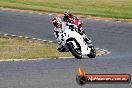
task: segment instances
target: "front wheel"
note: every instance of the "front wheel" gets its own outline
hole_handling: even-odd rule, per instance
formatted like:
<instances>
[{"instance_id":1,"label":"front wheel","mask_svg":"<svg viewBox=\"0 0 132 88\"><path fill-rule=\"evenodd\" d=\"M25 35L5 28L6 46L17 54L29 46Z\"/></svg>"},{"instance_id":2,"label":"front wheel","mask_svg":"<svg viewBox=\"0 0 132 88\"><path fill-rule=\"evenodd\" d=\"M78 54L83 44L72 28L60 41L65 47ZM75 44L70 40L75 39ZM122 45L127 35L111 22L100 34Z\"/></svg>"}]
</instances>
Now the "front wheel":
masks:
<instances>
[{"instance_id":1,"label":"front wheel","mask_svg":"<svg viewBox=\"0 0 132 88\"><path fill-rule=\"evenodd\" d=\"M67 43L67 46L69 50L72 54L74 56L78 59L81 59L82 57L81 49L80 49L78 44L76 44L77 48L76 49L72 42L68 42L70 43Z\"/></svg>"}]
</instances>

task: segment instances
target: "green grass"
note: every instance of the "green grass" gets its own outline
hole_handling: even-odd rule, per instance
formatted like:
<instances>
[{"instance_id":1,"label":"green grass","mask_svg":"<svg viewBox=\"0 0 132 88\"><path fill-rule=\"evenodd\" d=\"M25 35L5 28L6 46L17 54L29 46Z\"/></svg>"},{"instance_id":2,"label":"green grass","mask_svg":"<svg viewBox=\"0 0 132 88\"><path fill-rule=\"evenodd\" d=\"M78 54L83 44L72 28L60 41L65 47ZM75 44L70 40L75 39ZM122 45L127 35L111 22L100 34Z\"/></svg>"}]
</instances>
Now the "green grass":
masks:
<instances>
[{"instance_id":1,"label":"green grass","mask_svg":"<svg viewBox=\"0 0 132 88\"><path fill-rule=\"evenodd\" d=\"M9 36L0 35L0 60L13 59L27 59L42 58L51 58L66 57L70 57L72 56L70 52L62 52L62 53L57 51L58 44L54 43L45 42L41 41L28 39L15 37ZM101 49L96 49L96 54L98 54L96 55L101 54Z\"/></svg>"},{"instance_id":2,"label":"green grass","mask_svg":"<svg viewBox=\"0 0 132 88\"><path fill-rule=\"evenodd\" d=\"M25 58L26 60L26 58L30 59L35 58L42 58L51 57L55 58L56 57L71 56L70 52L67 52L61 53L56 50L58 46L57 44L53 43L44 42L40 41L27 39L14 37L8 36L4 36L0 35L0 59L21 59Z\"/></svg>"},{"instance_id":3,"label":"green grass","mask_svg":"<svg viewBox=\"0 0 132 88\"><path fill-rule=\"evenodd\" d=\"M120 18L132 18L132 0L0 0L0 6L5 7L13 8L24 9L37 11L48 12L63 13L65 9L66 10L70 10L72 13L77 14L83 15L88 16L86 15L99 16L105 17Z\"/></svg>"}]
</instances>

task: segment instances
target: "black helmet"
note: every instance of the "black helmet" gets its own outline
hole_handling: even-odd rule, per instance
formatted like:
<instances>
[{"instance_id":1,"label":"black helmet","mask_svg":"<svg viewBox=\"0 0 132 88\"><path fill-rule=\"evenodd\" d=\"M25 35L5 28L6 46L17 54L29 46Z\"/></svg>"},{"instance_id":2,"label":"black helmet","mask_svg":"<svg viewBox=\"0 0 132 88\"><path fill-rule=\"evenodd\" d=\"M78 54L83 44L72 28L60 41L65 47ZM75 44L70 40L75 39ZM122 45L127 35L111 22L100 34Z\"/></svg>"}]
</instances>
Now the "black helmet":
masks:
<instances>
[{"instance_id":1,"label":"black helmet","mask_svg":"<svg viewBox=\"0 0 132 88\"><path fill-rule=\"evenodd\" d=\"M69 16L69 11L65 11L64 14L64 16Z\"/></svg>"}]
</instances>

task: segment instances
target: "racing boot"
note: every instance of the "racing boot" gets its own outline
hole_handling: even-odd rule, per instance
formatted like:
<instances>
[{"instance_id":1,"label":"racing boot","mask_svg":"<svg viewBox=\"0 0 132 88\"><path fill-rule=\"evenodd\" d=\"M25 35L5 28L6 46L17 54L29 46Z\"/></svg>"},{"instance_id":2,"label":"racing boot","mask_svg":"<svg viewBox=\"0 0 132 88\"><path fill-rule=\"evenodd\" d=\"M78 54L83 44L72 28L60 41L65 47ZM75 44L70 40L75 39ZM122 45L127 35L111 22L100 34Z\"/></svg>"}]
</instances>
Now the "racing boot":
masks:
<instances>
[{"instance_id":1,"label":"racing boot","mask_svg":"<svg viewBox=\"0 0 132 88\"><path fill-rule=\"evenodd\" d=\"M65 52L66 50L67 49L63 46L59 46L57 50L60 52Z\"/></svg>"}]
</instances>

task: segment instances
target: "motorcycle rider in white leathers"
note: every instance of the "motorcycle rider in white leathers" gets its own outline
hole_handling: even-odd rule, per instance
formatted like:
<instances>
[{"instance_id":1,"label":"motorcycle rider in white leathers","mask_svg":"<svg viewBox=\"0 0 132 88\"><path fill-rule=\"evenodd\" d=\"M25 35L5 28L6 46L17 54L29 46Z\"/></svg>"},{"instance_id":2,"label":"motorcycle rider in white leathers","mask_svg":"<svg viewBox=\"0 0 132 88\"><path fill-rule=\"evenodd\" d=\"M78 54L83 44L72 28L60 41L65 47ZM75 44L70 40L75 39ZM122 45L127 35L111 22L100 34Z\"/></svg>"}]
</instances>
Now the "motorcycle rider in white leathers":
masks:
<instances>
[{"instance_id":1,"label":"motorcycle rider in white leathers","mask_svg":"<svg viewBox=\"0 0 132 88\"><path fill-rule=\"evenodd\" d=\"M84 35L86 34L82 32L81 34L80 31L79 31L77 26L74 24L67 22L62 22L60 18L59 17L55 17L54 19L53 17L52 23L55 27L54 30L54 34L56 39L59 45L59 48L57 50L60 52L64 52L67 50L65 48L57 39L59 37L58 33L61 31L64 31L61 29L66 29L67 26L69 30L70 28L71 30L74 29L81 35L82 35L83 38L87 40L84 41L89 41L86 43L91 44L91 40L86 37L88 36Z\"/></svg>"}]
</instances>

